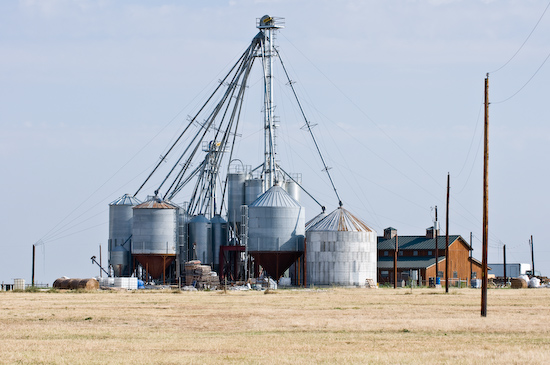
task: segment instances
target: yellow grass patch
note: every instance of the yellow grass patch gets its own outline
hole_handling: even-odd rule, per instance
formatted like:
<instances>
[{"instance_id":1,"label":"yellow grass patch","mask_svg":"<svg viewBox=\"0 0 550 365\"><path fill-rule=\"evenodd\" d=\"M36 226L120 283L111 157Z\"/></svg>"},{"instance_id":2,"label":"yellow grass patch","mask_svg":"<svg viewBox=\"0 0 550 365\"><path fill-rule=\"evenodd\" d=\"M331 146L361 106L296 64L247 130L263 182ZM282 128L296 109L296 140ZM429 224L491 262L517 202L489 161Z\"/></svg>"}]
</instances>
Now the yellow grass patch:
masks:
<instances>
[{"instance_id":1,"label":"yellow grass patch","mask_svg":"<svg viewBox=\"0 0 550 365\"><path fill-rule=\"evenodd\" d=\"M234 363L372 363L381 364L472 363L486 364L517 363L545 364L550 362L550 289L489 290L488 318L480 318L480 290L456 289L447 294L440 290L419 289L412 292L408 289L328 289L324 290L278 290L276 295L265 295L257 291L237 292L182 292L175 295L169 291L24 293L0 292L0 362L5 363Z\"/></svg>"}]
</instances>

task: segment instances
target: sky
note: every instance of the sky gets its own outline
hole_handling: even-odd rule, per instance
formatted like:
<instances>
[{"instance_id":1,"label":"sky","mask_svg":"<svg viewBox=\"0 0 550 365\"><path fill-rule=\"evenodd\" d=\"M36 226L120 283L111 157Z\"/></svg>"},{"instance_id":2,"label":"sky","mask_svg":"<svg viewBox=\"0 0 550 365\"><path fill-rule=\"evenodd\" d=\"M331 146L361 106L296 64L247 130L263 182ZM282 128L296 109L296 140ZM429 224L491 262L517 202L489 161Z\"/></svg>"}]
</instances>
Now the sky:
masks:
<instances>
[{"instance_id":1,"label":"sky","mask_svg":"<svg viewBox=\"0 0 550 365\"><path fill-rule=\"evenodd\" d=\"M550 55L548 1L517 0L349 1L263 1L243 0L221 1L8 0L0 2L0 187L4 195L4 208L0 213L1 230L0 281L11 284L16 277L31 281L32 245L36 244L36 283L52 284L57 277L92 277L100 273L90 259L102 250L103 261L107 260L108 204L125 193L134 193L181 129L257 34L256 20L266 14L284 18L285 28L278 33L276 43L307 115L345 207L381 234L386 227L395 227L400 235L422 235L433 222L435 205L443 234L445 230L447 173L450 177L449 232L472 240L474 258L481 259L483 172L483 105L484 79L489 72L489 263L501 263L505 244L508 262L531 263L529 240L533 235L536 270L550 276L548 192L550 140L548 95L550 91ZM331 211L339 205L297 109L279 65L274 69L276 113L280 120L278 143L280 164L289 172L302 173L304 187ZM251 77L237 154L248 165L257 166L262 160L261 76L257 65ZM321 211L313 201L303 196L307 220ZM144 188L137 197L144 201L163 174ZM175 201L182 204L187 198L183 192Z\"/></svg>"}]
</instances>

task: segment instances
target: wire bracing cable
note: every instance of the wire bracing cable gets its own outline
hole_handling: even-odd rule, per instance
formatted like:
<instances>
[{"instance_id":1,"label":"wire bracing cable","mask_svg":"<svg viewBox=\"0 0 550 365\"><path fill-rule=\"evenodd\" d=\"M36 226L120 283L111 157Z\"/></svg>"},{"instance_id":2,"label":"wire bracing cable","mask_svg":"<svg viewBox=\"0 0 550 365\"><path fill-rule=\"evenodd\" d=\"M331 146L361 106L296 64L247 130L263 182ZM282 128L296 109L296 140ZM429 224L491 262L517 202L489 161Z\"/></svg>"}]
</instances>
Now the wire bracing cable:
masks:
<instances>
[{"instance_id":1,"label":"wire bracing cable","mask_svg":"<svg viewBox=\"0 0 550 365\"><path fill-rule=\"evenodd\" d=\"M308 131L309 131L320 158L323 164L325 170L333 189L336 196L338 200L339 206L343 205L333 181L333 180L330 174L328 166L326 164L317 142L314 135L311 125L305 114L295 90L292 82L288 74L285 66L283 62L277 49L275 49L285 74L287 78L303 118L307 126Z\"/></svg>"}]
</instances>

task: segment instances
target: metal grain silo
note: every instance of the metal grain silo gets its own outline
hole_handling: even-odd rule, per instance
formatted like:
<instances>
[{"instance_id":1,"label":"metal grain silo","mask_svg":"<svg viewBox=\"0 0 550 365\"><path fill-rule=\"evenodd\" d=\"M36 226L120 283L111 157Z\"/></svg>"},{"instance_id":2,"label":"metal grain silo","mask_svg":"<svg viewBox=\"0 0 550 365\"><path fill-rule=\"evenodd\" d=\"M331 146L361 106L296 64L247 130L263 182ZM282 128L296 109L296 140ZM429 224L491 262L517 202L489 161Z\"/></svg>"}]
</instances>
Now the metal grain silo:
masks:
<instances>
[{"instance_id":1,"label":"metal grain silo","mask_svg":"<svg viewBox=\"0 0 550 365\"><path fill-rule=\"evenodd\" d=\"M298 184L297 182L290 180L285 183L285 189L289 194L291 196L298 202L300 201L300 193L301 189Z\"/></svg>"},{"instance_id":2,"label":"metal grain silo","mask_svg":"<svg viewBox=\"0 0 550 365\"><path fill-rule=\"evenodd\" d=\"M130 265L130 255L131 245L133 212L132 208L141 203L138 199L125 193L124 195L109 204L109 237L108 241L109 261L109 265L113 267L115 272L115 276L128 276L131 270ZM122 246L122 249L116 249Z\"/></svg>"},{"instance_id":3,"label":"metal grain silo","mask_svg":"<svg viewBox=\"0 0 550 365\"><path fill-rule=\"evenodd\" d=\"M228 186L228 221L231 223L241 223L241 205L245 204L245 182L246 174L243 172L235 172L227 174Z\"/></svg>"},{"instance_id":4,"label":"metal grain silo","mask_svg":"<svg viewBox=\"0 0 550 365\"><path fill-rule=\"evenodd\" d=\"M213 264L212 236L212 224L210 220L203 215L197 215L190 220L188 224L190 259L198 259L204 264Z\"/></svg>"},{"instance_id":5,"label":"metal grain silo","mask_svg":"<svg viewBox=\"0 0 550 365\"><path fill-rule=\"evenodd\" d=\"M376 282L377 262L377 241L376 232L344 208L340 207L312 226L306 231L307 243L306 261L307 265L307 283L313 285L329 285L364 286L367 278Z\"/></svg>"},{"instance_id":6,"label":"metal grain silo","mask_svg":"<svg viewBox=\"0 0 550 365\"><path fill-rule=\"evenodd\" d=\"M254 258L271 276L277 279L303 254L303 247L305 232L305 209L284 190L279 186L275 185L255 200L248 208L248 251Z\"/></svg>"},{"instance_id":7,"label":"metal grain silo","mask_svg":"<svg viewBox=\"0 0 550 365\"><path fill-rule=\"evenodd\" d=\"M211 219L212 227L212 241L213 257L214 269L217 270L219 265L219 261L220 247L226 245L227 245L228 235L228 223L220 215L216 215Z\"/></svg>"},{"instance_id":8,"label":"metal grain silo","mask_svg":"<svg viewBox=\"0 0 550 365\"><path fill-rule=\"evenodd\" d=\"M166 269L174 260L176 255L178 218L177 213L178 207L174 204L155 197L133 208L133 229L132 255L154 279L160 278L164 274Z\"/></svg>"},{"instance_id":9,"label":"metal grain silo","mask_svg":"<svg viewBox=\"0 0 550 365\"><path fill-rule=\"evenodd\" d=\"M263 179L252 178L245 181L245 199L244 204L249 205L253 203L258 197L264 193L263 188Z\"/></svg>"},{"instance_id":10,"label":"metal grain silo","mask_svg":"<svg viewBox=\"0 0 550 365\"><path fill-rule=\"evenodd\" d=\"M119 277L130 276L131 272L131 267L130 263L131 259L131 255L130 251L123 246L116 246L111 250L110 255L110 265L113 269L113 273L115 277Z\"/></svg>"}]
</instances>

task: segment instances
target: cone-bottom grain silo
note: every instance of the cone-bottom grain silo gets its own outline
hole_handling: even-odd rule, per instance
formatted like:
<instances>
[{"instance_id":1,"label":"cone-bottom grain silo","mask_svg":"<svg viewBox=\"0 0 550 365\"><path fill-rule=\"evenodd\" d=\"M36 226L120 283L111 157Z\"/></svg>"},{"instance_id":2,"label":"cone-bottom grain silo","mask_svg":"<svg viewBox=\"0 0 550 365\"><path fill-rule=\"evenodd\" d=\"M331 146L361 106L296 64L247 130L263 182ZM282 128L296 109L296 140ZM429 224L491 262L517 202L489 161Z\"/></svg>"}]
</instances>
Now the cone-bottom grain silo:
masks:
<instances>
[{"instance_id":1,"label":"cone-bottom grain silo","mask_svg":"<svg viewBox=\"0 0 550 365\"><path fill-rule=\"evenodd\" d=\"M306 234L306 245L307 281L308 285L331 285L354 286L364 286L367 278L376 282L377 260L377 239L376 232L344 208L339 207L312 226L308 227Z\"/></svg>"},{"instance_id":2,"label":"cone-bottom grain silo","mask_svg":"<svg viewBox=\"0 0 550 365\"><path fill-rule=\"evenodd\" d=\"M262 266L272 278L278 279L303 253L303 248L305 229L305 209L283 189L279 185L274 185L251 204L248 209L248 251L258 264Z\"/></svg>"},{"instance_id":3,"label":"cone-bottom grain silo","mask_svg":"<svg viewBox=\"0 0 550 365\"><path fill-rule=\"evenodd\" d=\"M153 279L157 279L163 276L168 266L174 261L176 256L177 236L177 229L178 219L177 215L178 207L170 202L163 201L156 197L154 197L133 208L133 227L132 256L140 263L143 268Z\"/></svg>"}]
</instances>

